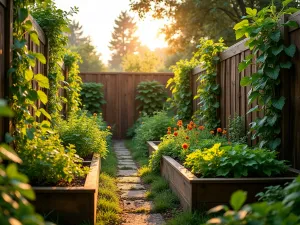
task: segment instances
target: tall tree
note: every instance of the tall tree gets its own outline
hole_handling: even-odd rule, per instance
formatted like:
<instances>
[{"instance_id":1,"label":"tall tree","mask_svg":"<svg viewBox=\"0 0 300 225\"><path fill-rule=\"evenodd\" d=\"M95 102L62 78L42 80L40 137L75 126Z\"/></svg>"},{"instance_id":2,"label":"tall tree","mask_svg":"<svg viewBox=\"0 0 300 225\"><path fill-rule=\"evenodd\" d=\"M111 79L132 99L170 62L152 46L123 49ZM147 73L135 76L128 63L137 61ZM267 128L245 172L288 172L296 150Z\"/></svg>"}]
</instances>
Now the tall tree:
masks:
<instances>
[{"instance_id":1,"label":"tall tree","mask_svg":"<svg viewBox=\"0 0 300 225\"><path fill-rule=\"evenodd\" d=\"M83 36L82 26L77 22L73 21L71 25L69 26L70 30L70 32L68 35L69 41L68 45L71 50L77 52L81 56L82 60L82 61L79 65L79 70L82 72L96 72L105 71L106 69L105 65L104 64L100 59L101 55L97 51L95 46L93 45L91 40L89 36Z\"/></svg>"},{"instance_id":2,"label":"tall tree","mask_svg":"<svg viewBox=\"0 0 300 225\"><path fill-rule=\"evenodd\" d=\"M231 45L236 41L232 27L237 22L246 14L246 7L261 9L272 2L269 0L159 0L155 1L151 0L130 0L132 10L138 12L140 17L150 14L155 18L170 18L171 23L164 28L167 40L174 52L186 50L191 45L195 46L201 37L208 37L217 40L221 37L224 37L226 44ZM294 7L299 7L299 0L294 0ZM275 5L281 4L282 0L274 0Z\"/></svg>"},{"instance_id":3,"label":"tall tree","mask_svg":"<svg viewBox=\"0 0 300 225\"><path fill-rule=\"evenodd\" d=\"M133 19L134 18L130 17L127 11L122 11L121 13L115 21L114 32L113 30L112 37L109 48L112 52L112 58L109 63L110 63L110 68L114 70L119 70L119 72L122 68L121 65L122 61L122 58L126 55L135 53L138 49L140 45L139 38L135 35L137 28L136 24Z\"/></svg>"}]
</instances>

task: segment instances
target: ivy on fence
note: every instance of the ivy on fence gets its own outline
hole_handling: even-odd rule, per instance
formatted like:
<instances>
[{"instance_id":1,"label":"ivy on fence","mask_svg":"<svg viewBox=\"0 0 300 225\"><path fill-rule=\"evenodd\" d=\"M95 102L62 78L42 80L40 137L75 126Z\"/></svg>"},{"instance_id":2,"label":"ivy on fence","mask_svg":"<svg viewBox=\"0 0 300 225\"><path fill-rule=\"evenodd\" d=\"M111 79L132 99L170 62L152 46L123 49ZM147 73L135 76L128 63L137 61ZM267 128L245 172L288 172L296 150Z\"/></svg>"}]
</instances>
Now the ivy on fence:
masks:
<instances>
[{"instance_id":1,"label":"ivy on fence","mask_svg":"<svg viewBox=\"0 0 300 225\"><path fill-rule=\"evenodd\" d=\"M247 8L247 14L240 23L236 24L234 28L236 32L237 39L245 36L250 39L245 43L253 52L246 59L239 64L239 70L240 72L246 68L255 60L257 67L257 72L250 76L244 77L241 81L241 86L251 86L251 90L248 94L248 104L258 101L258 105L250 109L248 113L260 111L264 111L264 116L251 123L251 131L255 131L252 138L260 137L260 147L267 147L273 150L277 149L281 143L279 136L281 131L280 122L281 112L285 104L285 98L278 95L278 88L280 84L280 73L282 69L290 69L292 66L291 59L294 55L296 51L295 45L285 46L281 33L281 29L285 27L294 27L299 25L293 21L284 22L280 20L284 15L291 14L299 10L298 9L286 7L292 0L287 0L282 3L283 7L279 12L274 5L269 6L264 8L258 12L256 9Z\"/></svg>"}]
</instances>

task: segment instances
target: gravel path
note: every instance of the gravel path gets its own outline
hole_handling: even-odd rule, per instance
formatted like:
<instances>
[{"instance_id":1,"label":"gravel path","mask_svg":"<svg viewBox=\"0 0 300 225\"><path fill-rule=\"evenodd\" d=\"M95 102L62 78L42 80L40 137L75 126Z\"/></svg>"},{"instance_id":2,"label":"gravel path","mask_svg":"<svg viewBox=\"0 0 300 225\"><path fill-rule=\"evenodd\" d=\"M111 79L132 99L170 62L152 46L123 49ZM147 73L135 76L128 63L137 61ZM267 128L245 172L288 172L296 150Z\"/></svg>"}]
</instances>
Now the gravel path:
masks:
<instances>
[{"instance_id":1,"label":"gravel path","mask_svg":"<svg viewBox=\"0 0 300 225\"><path fill-rule=\"evenodd\" d=\"M141 181L140 177L138 177L137 167L131 156L130 152L125 146L123 141L115 141L114 144L114 149L116 153L118 161L118 184L117 184L120 192L122 208L123 208L122 218L123 222L122 225L161 225L165 223L161 214L152 213L153 203L147 200L145 194L146 194L146 190Z\"/></svg>"}]
</instances>

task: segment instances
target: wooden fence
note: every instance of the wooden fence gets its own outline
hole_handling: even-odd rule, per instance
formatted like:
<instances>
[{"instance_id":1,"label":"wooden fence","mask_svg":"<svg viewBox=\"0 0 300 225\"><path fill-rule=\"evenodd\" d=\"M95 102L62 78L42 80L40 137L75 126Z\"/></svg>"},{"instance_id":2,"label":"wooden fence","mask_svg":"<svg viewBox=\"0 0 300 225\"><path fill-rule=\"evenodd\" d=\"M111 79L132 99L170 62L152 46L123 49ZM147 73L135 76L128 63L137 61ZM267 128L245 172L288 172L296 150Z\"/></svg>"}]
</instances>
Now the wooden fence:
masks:
<instances>
[{"instance_id":1,"label":"wooden fence","mask_svg":"<svg viewBox=\"0 0 300 225\"><path fill-rule=\"evenodd\" d=\"M138 112L137 107L139 103L135 100L136 96L136 89L138 84L143 81L150 81L154 80L158 81L164 85L166 85L168 79L173 77L173 73L148 73L104 72L99 73L84 73L80 74L82 78L83 82L93 82L102 83L104 86L104 91L105 99L107 103L103 106L103 115L105 120L110 125L114 127L114 137L120 139L126 137L126 133L128 128L130 128L138 117Z\"/></svg>"},{"instance_id":2,"label":"wooden fence","mask_svg":"<svg viewBox=\"0 0 300 225\"><path fill-rule=\"evenodd\" d=\"M220 85L221 89L220 102L220 107L218 114L221 120L221 124L222 128L228 128L228 117L236 115L245 115L245 127L249 129L249 123L253 121L257 118L263 115L262 112L257 112L246 114L248 110L258 104L255 102L248 106L248 97L247 97L250 87L240 87L240 80L245 76L249 76L256 71L255 63L242 72L238 72L238 65L246 56L250 54L250 50L244 46L246 39L232 46L220 54L221 61L217 68L217 81ZM293 70L283 71L281 75L281 82L280 93L287 99L282 114L282 143L280 153L280 157L290 161L294 167L300 169L300 57L299 53L300 49L300 28L296 29L286 29L283 34L286 44L292 43L297 46L297 53L293 59L294 65ZM198 87L197 79L204 71L199 68L195 68L192 74L192 87L194 96ZM300 11L289 18L300 23ZM198 100L193 100L193 108L195 112L199 107ZM249 144L256 144L257 140L249 140Z\"/></svg>"}]
</instances>

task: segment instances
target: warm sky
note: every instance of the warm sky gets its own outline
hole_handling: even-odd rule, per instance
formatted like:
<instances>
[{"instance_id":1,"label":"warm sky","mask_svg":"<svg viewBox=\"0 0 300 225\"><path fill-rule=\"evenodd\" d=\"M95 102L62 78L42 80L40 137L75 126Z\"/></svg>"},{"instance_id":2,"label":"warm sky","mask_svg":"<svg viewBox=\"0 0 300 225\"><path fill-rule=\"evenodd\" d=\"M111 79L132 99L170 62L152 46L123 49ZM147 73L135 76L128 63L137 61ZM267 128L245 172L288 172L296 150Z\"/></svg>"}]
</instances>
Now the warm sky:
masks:
<instances>
[{"instance_id":1,"label":"warm sky","mask_svg":"<svg viewBox=\"0 0 300 225\"><path fill-rule=\"evenodd\" d=\"M108 47L109 42L111 38L111 34L113 30L114 20L117 18L121 11L130 9L129 0L61 0L55 0L58 8L65 10L69 10L73 6L79 7L79 13L73 18L80 23L83 27L84 35L87 36L87 35L91 36L93 43L97 48L97 49L102 55L101 59L106 63L110 58L110 51ZM139 21L138 17L136 15L136 21L138 26L138 30L137 34L140 38L142 44L146 45L153 50L158 47L164 47L168 44L166 44L162 35L158 35L159 28L163 27L164 22L160 21L155 21L149 17L143 21Z\"/></svg>"}]
</instances>

